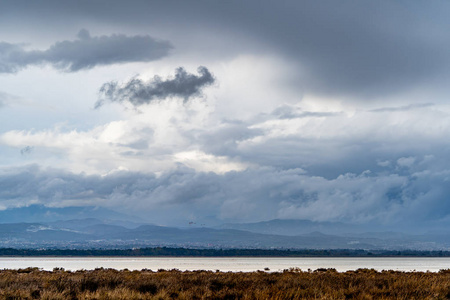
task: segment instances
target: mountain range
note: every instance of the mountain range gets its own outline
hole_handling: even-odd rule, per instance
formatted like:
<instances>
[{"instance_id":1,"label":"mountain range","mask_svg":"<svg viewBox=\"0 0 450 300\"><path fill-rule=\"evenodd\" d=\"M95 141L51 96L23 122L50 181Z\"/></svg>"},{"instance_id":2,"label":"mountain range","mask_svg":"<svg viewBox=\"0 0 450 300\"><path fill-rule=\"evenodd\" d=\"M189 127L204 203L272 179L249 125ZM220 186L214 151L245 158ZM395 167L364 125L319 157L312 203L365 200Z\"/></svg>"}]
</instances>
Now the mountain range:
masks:
<instances>
[{"instance_id":1,"label":"mountain range","mask_svg":"<svg viewBox=\"0 0 450 300\"><path fill-rule=\"evenodd\" d=\"M105 209L92 208L47 208L36 206L25 207L0 212L0 247L23 248L50 248L73 249L114 248L118 249L159 246L207 248L302 249L360 249L373 250L377 249L400 250L408 249L419 250L450 250L450 235L446 233L412 234L388 231L365 231L371 227L357 226L343 223L323 222L314 222L306 220L273 220L255 223L226 223L214 228L210 228L191 223L182 228L156 225L142 222L131 217ZM16 222L19 220L27 220L27 222Z\"/></svg>"}]
</instances>

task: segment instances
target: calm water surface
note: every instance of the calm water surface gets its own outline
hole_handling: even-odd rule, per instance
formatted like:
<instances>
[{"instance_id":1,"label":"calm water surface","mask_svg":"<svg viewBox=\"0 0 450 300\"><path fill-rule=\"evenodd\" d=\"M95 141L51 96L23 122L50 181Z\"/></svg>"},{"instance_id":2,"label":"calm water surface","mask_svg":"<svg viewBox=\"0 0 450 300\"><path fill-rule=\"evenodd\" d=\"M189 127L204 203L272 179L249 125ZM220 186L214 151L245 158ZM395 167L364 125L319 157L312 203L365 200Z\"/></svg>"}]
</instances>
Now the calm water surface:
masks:
<instances>
[{"instance_id":1,"label":"calm water surface","mask_svg":"<svg viewBox=\"0 0 450 300\"><path fill-rule=\"evenodd\" d=\"M0 257L0 269L14 269L32 267L37 267L46 270L51 270L56 267L61 267L67 270L77 270L84 269L89 270L102 267L106 268L140 270L145 268L154 270L163 269L195 270L216 270L237 272L241 271L246 272L260 270L268 268L272 271L279 271L290 268L299 268L303 270L322 268L334 268L340 271L355 270L359 268L373 268L377 270L424 271L430 271L435 272L441 269L450 269L450 258L355 258L260 258L250 257L228 258L202 258L160 257L153 258L145 257L66 257L47 257L43 258L29 257Z\"/></svg>"}]
</instances>

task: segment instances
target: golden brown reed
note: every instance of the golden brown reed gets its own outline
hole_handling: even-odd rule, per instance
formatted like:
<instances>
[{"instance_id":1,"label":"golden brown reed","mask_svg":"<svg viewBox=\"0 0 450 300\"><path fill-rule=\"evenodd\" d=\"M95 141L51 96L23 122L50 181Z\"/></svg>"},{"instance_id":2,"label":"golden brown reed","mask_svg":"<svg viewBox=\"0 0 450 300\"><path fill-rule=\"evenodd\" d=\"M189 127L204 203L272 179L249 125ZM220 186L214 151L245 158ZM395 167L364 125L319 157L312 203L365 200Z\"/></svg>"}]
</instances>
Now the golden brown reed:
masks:
<instances>
[{"instance_id":1,"label":"golden brown reed","mask_svg":"<svg viewBox=\"0 0 450 300\"><path fill-rule=\"evenodd\" d=\"M437 273L423 272L378 271L365 269L340 273L332 269L319 269L315 271L304 271L293 269L271 273L261 271L244 273L201 271L160 270L156 272L149 270L136 271L105 269L72 272L61 269L55 269L51 272L32 268L17 270L0 270L0 299L7 299L450 299L450 271L444 270Z\"/></svg>"}]
</instances>

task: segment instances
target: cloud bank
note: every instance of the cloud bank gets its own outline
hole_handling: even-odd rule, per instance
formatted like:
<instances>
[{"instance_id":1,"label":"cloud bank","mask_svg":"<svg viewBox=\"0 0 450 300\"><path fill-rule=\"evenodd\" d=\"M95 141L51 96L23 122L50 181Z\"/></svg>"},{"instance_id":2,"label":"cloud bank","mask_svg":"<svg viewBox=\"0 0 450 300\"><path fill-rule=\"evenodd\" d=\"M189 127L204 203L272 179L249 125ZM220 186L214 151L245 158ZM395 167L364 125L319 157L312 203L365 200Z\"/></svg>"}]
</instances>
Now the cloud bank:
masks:
<instances>
[{"instance_id":1,"label":"cloud bank","mask_svg":"<svg viewBox=\"0 0 450 300\"><path fill-rule=\"evenodd\" d=\"M260 168L222 174L199 172L183 167L157 175L150 173L126 172L117 172L102 176L77 174L55 169L43 169L36 166L19 167L0 171L0 207L15 207L33 204L42 204L48 206L77 206L94 205L118 209L123 212L139 215L150 222L173 225L185 224L187 220L208 221L210 225L225 222L249 222L273 219L309 219L317 221L338 221L359 224L371 223L389 225L401 224L411 226L410 230L415 230L427 222L447 222L450 211L450 206L446 204L446 195L450 192L446 179L450 173L449 169L429 172L422 170L411 170L404 174L389 174L365 172L361 174L345 174L333 179L307 175L303 169L278 170L271 168Z\"/></svg>"},{"instance_id":2,"label":"cloud bank","mask_svg":"<svg viewBox=\"0 0 450 300\"><path fill-rule=\"evenodd\" d=\"M106 83L100 88L101 99L96 103L96 108L102 106L105 101L116 102L130 102L133 106L138 106L149 103L155 100L164 99L171 97L179 97L187 101L192 97L201 95L202 89L214 83L215 79L211 73L206 67L201 66L196 70L200 75L191 74L181 67L176 69L174 77L164 80L159 76L155 76L152 80L146 82L138 78L134 78L127 82L122 84L113 81Z\"/></svg>"},{"instance_id":3,"label":"cloud bank","mask_svg":"<svg viewBox=\"0 0 450 300\"><path fill-rule=\"evenodd\" d=\"M93 68L98 66L134 62L146 62L156 60L166 56L173 47L170 42L155 39L147 35L128 36L121 34L116 34L108 36L102 36L92 37L87 30L83 29L78 34L78 39L71 41L61 41L54 44L46 50L26 50L23 45L0 42L0 73L15 73L29 66L34 65L49 64L59 70L67 72L75 72Z\"/></svg>"},{"instance_id":4,"label":"cloud bank","mask_svg":"<svg viewBox=\"0 0 450 300\"><path fill-rule=\"evenodd\" d=\"M447 139L450 129L450 115L446 107L426 105L409 110L358 111L351 114L341 112L333 114L285 105L269 114L263 114L248 121L216 120L214 115L204 111L212 106L207 103L198 103L197 111L187 111L182 103L173 101L172 105L158 105L142 107L142 113L134 114L132 119L119 121L87 131L55 132L11 131L1 136L1 142L17 149L34 146L33 155L41 167L4 168L0 177L0 204L7 207L37 203L49 206L96 205L142 216L151 222L178 226L189 219L210 224L226 222L249 222L273 219L306 219L318 221L337 221L355 224L371 223L401 230L429 230L434 221L443 224L450 219L450 207L447 202L450 167L448 160L449 143ZM44 169L44 165L57 165L66 170ZM57 153L62 157L62 161L47 161L46 157L55 158ZM67 161L79 168L68 172ZM241 168L230 166L230 162L241 162ZM218 172L220 166L226 171ZM208 167L198 167L202 163Z\"/></svg>"}]
</instances>

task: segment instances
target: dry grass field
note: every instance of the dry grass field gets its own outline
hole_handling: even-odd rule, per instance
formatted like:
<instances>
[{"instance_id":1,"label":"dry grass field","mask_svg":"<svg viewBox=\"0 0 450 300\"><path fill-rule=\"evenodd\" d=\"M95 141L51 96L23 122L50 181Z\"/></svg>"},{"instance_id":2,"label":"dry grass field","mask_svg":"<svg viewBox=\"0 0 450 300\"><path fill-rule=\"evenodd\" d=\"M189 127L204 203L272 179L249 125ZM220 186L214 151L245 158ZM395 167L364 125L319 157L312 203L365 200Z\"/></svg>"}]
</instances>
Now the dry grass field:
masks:
<instances>
[{"instance_id":1,"label":"dry grass field","mask_svg":"<svg viewBox=\"0 0 450 300\"><path fill-rule=\"evenodd\" d=\"M202 271L194 271L184 272L176 270L165 271L165 270L120 271L109 269L98 269L90 271L77 271L73 272L56 269L52 271L45 271L32 268L17 270L0 270L0 299L450 299L450 271L442 271L437 273L384 271L380 272L364 269L339 273L331 269L321 269L314 271L286 270L282 272L270 272L233 273Z\"/></svg>"}]
</instances>

